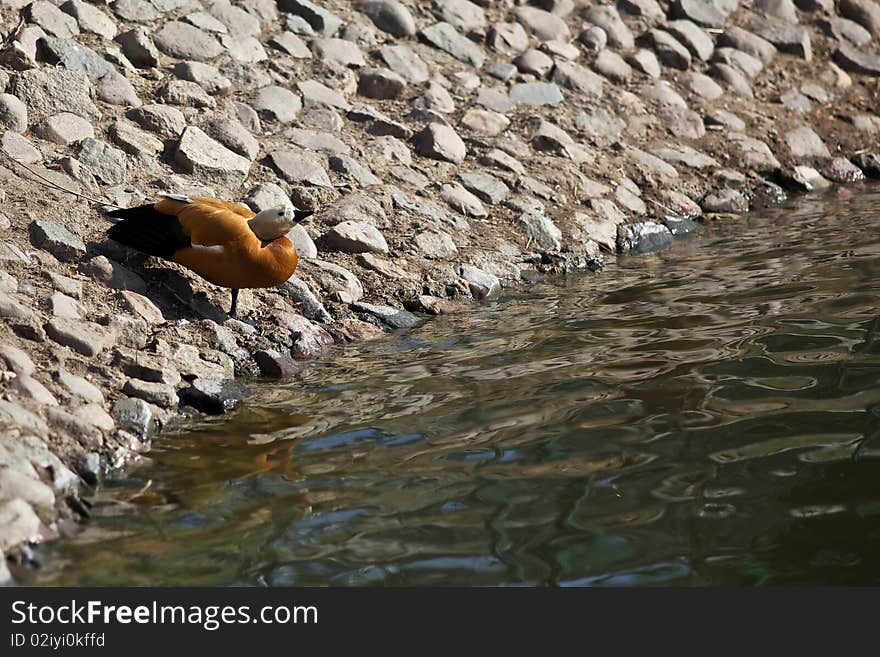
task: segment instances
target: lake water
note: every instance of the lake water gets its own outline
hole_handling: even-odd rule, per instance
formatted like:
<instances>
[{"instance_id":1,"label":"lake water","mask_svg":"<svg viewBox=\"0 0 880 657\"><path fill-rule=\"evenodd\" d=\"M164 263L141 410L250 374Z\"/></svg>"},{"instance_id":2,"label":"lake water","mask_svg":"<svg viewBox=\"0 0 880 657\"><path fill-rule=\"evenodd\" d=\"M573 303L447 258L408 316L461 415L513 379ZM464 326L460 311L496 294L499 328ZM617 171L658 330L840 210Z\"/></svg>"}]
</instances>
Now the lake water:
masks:
<instances>
[{"instance_id":1,"label":"lake water","mask_svg":"<svg viewBox=\"0 0 880 657\"><path fill-rule=\"evenodd\" d=\"M80 536L45 547L43 569L18 575L26 585L552 585L878 585L880 577L880 191L801 198L783 208L707 225L662 254L622 258L598 276L587 274L522 286L470 312L437 318L390 340L338 349L289 382L260 382L253 397L230 417L209 419L155 441L149 462L106 484L95 499L94 519Z\"/></svg>"}]
</instances>

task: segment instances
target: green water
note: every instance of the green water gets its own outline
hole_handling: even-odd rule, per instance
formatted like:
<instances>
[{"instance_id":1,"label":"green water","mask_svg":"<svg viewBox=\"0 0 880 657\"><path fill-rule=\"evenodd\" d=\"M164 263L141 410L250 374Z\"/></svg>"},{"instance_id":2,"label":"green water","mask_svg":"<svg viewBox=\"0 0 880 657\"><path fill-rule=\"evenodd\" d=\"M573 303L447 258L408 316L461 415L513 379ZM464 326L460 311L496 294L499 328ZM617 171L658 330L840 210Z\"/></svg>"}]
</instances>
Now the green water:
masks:
<instances>
[{"instance_id":1,"label":"green water","mask_svg":"<svg viewBox=\"0 0 880 657\"><path fill-rule=\"evenodd\" d=\"M438 318L388 341L339 349L290 382L260 382L251 401L229 418L210 419L158 440L148 462L106 486L95 499L94 519L80 536L45 548L43 569L20 576L27 584L84 585L789 585L880 585L880 266L880 193L871 190L854 196L804 198L778 210L709 226L659 255L623 258L600 276L584 275L522 287L468 313Z\"/></svg>"}]
</instances>

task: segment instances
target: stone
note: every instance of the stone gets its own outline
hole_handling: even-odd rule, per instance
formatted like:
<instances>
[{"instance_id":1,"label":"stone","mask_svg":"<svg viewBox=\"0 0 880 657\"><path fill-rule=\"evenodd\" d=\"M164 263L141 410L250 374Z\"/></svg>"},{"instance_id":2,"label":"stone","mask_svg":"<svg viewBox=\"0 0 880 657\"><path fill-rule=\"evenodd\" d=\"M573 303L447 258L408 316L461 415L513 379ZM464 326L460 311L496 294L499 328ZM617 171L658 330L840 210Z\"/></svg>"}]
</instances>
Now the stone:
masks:
<instances>
[{"instance_id":1,"label":"stone","mask_svg":"<svg viewBox=\"0 0 880 657\"><path fill-rule=\"evenodd\" d=\"M724 189L711 192L703 198L701 205L704 212L719 213L729 213L740 214L749 210L749 202L747 197L740 191L731 189Z\"/></svg>"},{"instance_id":2,"label":"stone","mask_svg":"<svg viewBox=\"0 0 880 657\"><path fill-rule=\"evenodd\" d=\"M776 48L766 40L753 33L736 26L732 26L725 29L723 33L718 36L717 46L728 46L735 49L740 50L758 59L766 66L771 63L776 53Z\"/></svg>"},{"instance_id":3,"label":"stone","mask_svg":"<svg viewBox=\"0 0 880 657\"><path fill-rule=\"evenodd\" d=\"M15 161L25 164L33 164L42 161L42 155L31 143L27 138L15 132L5 131L0 139L0 146L4 152Z\"/></svg>"},{"instance_id":4,"label":"stone","mask_svg":"<svg viewBox=\"0 0 880 657\"><path fill-rule=\"evenodd\" d=\"M81 71L71 71L64 69L32 69L17 74L13 81L13 94L23 101L27 107L30 121L40 120L46 116L63 112L70 112L92 121L100 118L100 110L92 103L90 95L92 86L87 76Z\"/></svg>"},{"instance_id":5,"label":"stone","mask_svg":"<svg viewBox=\"0 0 880 657\"><path fill-rule=\"evenodd\" d=\"M24 351L13 345L6 344L0 346L0 361L8 371L11 371L21 376L31 376L35 371L36 367L28 354Z\"/></svg>"},{"instance_id":6,"label":"stone","mask_svg":"<svg viewBox=\"0 0 880 657\"><path fill-rule=\"evenodd\" d=\"M468 286L468 287L475 299L484 299L497 293L501 289L500 280L498 277L479 268L468 264L462 264L459 268L459 274Z\"/></svg>"},{"instance_id":7,"label":"stone","mask_svg":"<svg viewBox=\"0 0 880 657\"><path fill-rule=\"evenodd\" d=\"M153 157L161 153L164 149L163 142L127 122L117 121L110 125L108 129L108 135L122 150L131 155Z\"/></svg>"},{"instance_id":8,"label":"stone","mask_svg":"<svg viewBox=\"0 0 880 657\"><path fill-rule=\"evenodd\" d=\"M840 41L834 54L834 58L841 67L847 71L874 76L880 76L880 55L875 51L864 48L858 48L849 44L844 41Z\"/></svg>"},{"instance_id":9,"label":"stone","mask_svg":"<svg viewBox=\"0 0 880 657\"><path fill-rule=\"evenodd\" d=\"M128 173L128 165L127 160L123 152L102 141L87 137L79 142L78 159L99 179L105 183L111 185L120 184L125 181Z\"/></svg>"},{"instance_id":10,"label":"stone","mask_svg":"<svg viewBox=\"0 0 880 657\"><path fill-rule=\"evenodd\" d=\"M718 0L675 0L671 5L670 12L673 16L692 20L693 22L711 27L721 27L724 23L729 12L726 4Z\"/></svg>"},{"instance_id":11,"label":"stone","mask_svg":"<svg viewBox=\"0 0 880 657\"><path fill-rule=\"evenodd\" d=\"M351 106L342 94L314 80L307 80L297 83L297 88L302 95L306 106L313 105L323 105L347 111L351 109Z\"/></svg>"},{"instance_id":12,"label":"stone","mask_svg":"<svg viewBox=\"0 0 880 657\"><path fill-rule=\"evenodd\" d=\"M176 108L158 104L149 104L126 111L126 116L145 129L157 133L166 138L175 139L179 137L187 127L186 120L182 112Z\"/></svg>"},{"instance_id":13,"label":"stone","mask_svg":"<svg viewBox=\"0 0 880 657\"><path fill-rule=\"evenodd\" d=\"M459 173L459 178L465 188L476 196L482 201L494 205L501 203L506 197L510 191L506 184L499 179L489 174L472 172Z\"/></svg>"},{"instance_id":14,"label":"stone","mask_svg":"<svg viewBox=\"0 0 880 657\"><path fill-rule=\"evenodd\" d=\"M658 29L651 29L648 34L652 47L661 63L667 66L683 70L687 70L691 64L691 53L669 33Z\"/></svg>"},{"instance_id":15,"label":"stone","mask_svg":"<svg viewBox=\"0 0 880 657\"><path fill-rule=\"evenodd\" d=\"M147 324L154 325L165 323L165 319L160 309L148 298L138 293L127 290L122 290L117 294L117 298L123 307L130 312L144 320Z\"/></svg>"},{"instance_id":16,"label":"stone","mask_svg":"<svg viewBox=\"0 0 880 657\"><path fill-rule=\"evenodd\" d=\"M140 276L116 262L111 261L104 256L97 256L80 265L80 272L100 282L113 289L129 289L141 293L146 293L146 284Z\"/></svg>"},{"instance_id":17,"label":"stone","mask_svg":"<svg viewBox=\"0 0 880 657\"><path fill-rule=\"evenodd\" d=\"M539 77L543 77L550 72L554 64L553 60L543 52L533 49L528 49L523 53L516 57L513 62L521 72L526 73L533 74Z\"/></svg>"},{"instance_id":18,"label":"stone","mask_svg":"<svg viewBox=\"0 0 880 657\"><path fill-rule=\"evenodd\" d=\"M502 114L488 110L470 109L463 116L460 122L462 127L477 135L484 136L495 136L503 132L507 129L511 122Z\"/></svg>"},{"instance_id":19,"label":"stone","mask_svg":"<svg viewBox=\"0 0 880 657\"><path fill-rule=\"evenodd\" d=\"M357 3L356 8L368 16L378 28L396 37L414 36L417 28L412 15L406 5L396 0L365 0Z\"/></svg>"},{"instance_id":20,"label":"stone","mask_svg":"<svg viewBox=\"0 0 880 657\"><path fill-rule=\"evenodd\" d=\"M50 35L62 38L69 38L79 34L79 29L76 19L62 11L52 3L44 0L38 0L29 4L23 15L32 23L37 25Z\"/></svg>"},{"instance_id":21,"label":"stone","mask_svg":"<svg viewBox=\"0 0 880 657\"><path fill-rule=\"evenodd\" d=\"M258 156L260 144L247 129L238 121L222 117L218 117L210 121L206 126L207 134L233 152L249 159L253 160Z\"/></svg>"},{"instance_id":22,"label":"stone","mask_svg":"<svg viewBox=\"0 0 880 657\"><path fill-rule=\"evenodd\" d=\"M606 47L608 39L607 34L603 28L593 25L582 31L578 38L581 44L591 51L596 52L602 51Z\"/></svg>"},{"instance_id":23,"label":"stone","mask_svg":"<svg viewBox=\"0 0 880 657\"><path fill-rule=\"evenodd\" d=\"M691 168L700 169L716 168L720 165L716 160L690 147L682 145L653 148L652 153L666 162L677 164L682 164Z\"/></svg>"},{"instance_id":24,"label":"stone","mask_svg":"<svg viewBox=\"0 0 880 657\"><path fill-rule=\"evenodd\" d=\"M153 4L145 0L116 0L112 6L113 12L120 18L126 21L135 22L152 22L161 16Z\"/></svg>"},{"instance_id":25,"label":"stone","mask_svg":"<svg viewBox=\"0 0 880 657\"><path fill-rule=\"evenodd\" d=\"M657 115L666 126L672 135L676 137L688 139L699 139L705 135L705 128L702 117L697 113L689 109L683 108L677 105L664 105L657 109Z\"/></svg>"},{"instance_id":26,"label":"stone","mask_svg":"<svg viewBox=\"0 0 880 657\"><path fill-rule=\"evenodd\" d=\"M289 330L294 341L292 353L302 358L314 358L323 354L334 342L333 337L320 326L300 315L287 312L283 312L278 315L279 324Z\"/></svg>"},{"instance_id":27,"label":"stone","mask_svg":"<svg viewBox=\"0 0 880 657\"><path fill-rule=\"evenodd\" d=\"M123 387L123 393L131 397L141 399L151 404L164 408L177 407L178 399L174 386L162 383L150 382L134 379L129 379Z\"/></svg>"},{"instance_id":28,"label":"stone","mask_svg":"<svg viewBox=\"0 0 880 657\"><path fill-rule=\"evenodd\" d=\"M331 12L315 3L304 0L279 0L277 7L281 10L303 18L315 32L323 36L331 36L336 33L343 23L341 19Z\"/></svg>"},{"instance_id":29,"label":"stone","mask_svg":"<svg viewBox=\"0 0 880 657\"><path fill-rule=\"evenodd\" d=\"M418 318L410 312L389 306L369 304L362 302L353 304L354 309L367 313L377 318L389 326L394 329L405 329L415 327L419 322Z\"/></svg>"},{"instance_id":30,"label":"stone","mask_svg":"<svg viewBox=\"0 0 880 657\"><path fill-rule=\"evenodd\" d=\"M386 100L391 100L399 97L407 86L407 82L403 77L388 69L381 68L364 70L359 74L358 83L358 94L370 98Z\"/></svg>"},{"instance_id":31,"label":"stone","mask_svg":"<svg viewBox=\"0 0 880 657\"><path fill-rule=\"evenodd\" d=\"M124 397L116 401L111 410L112 416L120 429L130 432L140 437L148 435L155 428L155 420L149 404L144 399Z\"/></svg>"},{"instance_id":32,"label":"stone","mask_svg":"<svg viewBox=\"0 0 880 657\"><path fill-rule=\"evenodd\" d=\"M707 126L716 126L729 128L735 132L744 132L746 129L746 124L741 118L729 112L720 110L714 110L707 115L704 121Z\"/></svg>"},{"instance_id":33,"label":"stone","mask_svg":"<svg viewBox=\"0 0 880 657\"><path fill-rule=\"evenodd\" d=\"M664 24L663 28L673 36L690 51L692 55L703 61L708 61L714 50L714 43L711 37L706 32L693 22L688 20L674 20Z\"/></svg>"},{"instance_id":34,"label":"stone","mask_svg":"<svg viewBox=\"0 0 880 657\"><path fill-rule=\"evenodd\" d=\"M15 96L6 93L0 94L0 128L19 133L24 133L28 126L28 119L27 108L24 103Z\"/></svg>"},{"instance_id":35,"label":"stone","mask_svg":"<svg viewBox=\"0 0 880 657\"><path fill-rule=\"evenodd\" d=\"M172 57L185 60L203 61L209 61L224 53L224 48L215 37L191 25L177 21L167 22L152 38L159 50Z\"/></svg>"},{"instance_id":36,"label":"stone","mask_svg":"<svg viewBox=\"0 0 880 657\"><path fill-rule=\"evenodd\" d=\"M55 291L49 298L49 308L53 316L58 317L64 317L74 319L79 319L81 315L79 304L72 298L60 292Z\"/></svg>"},{"instance_id":37,"label":"stone","mask_svg":"<svg viewBox=\"0 0 880 657\"><path fill-rule=\"evenodd\" d=\"M216 101L204 91L204 89L196 83L190 81L177 79L169 81L160 88L157 95L165 103L182 106L200 108L212 108L216 107Z\"/></svg>"},{"instance_id":38,"label":"stone","mask_svg":"<svg viewBox=\"0 0 880 657\"><path fill-rule=\"evenodd\" d=\"M628 26L624 23L616 9L609 5L593 5L586 10L584 17L588 22L603 29L606 33L608 46L625 50L630 50L635 46L634 37Z\"/></svg>"},{"instance_id":39,"label":"stone","mask_svg":"<svg viewBox=\"0 0 880 657\"><path fill-rule=\"evenodd\" d=\"M459 212L468 216L475 217L484 217L488 214L480 200L458 183L454 182L442 186L440 193L440 197L454 209Z\"/></svg>"},{"instance_id":40,"label":"stone","mask_svg":"<svg viewBox=\"0 0 880 657\"><path fill-rule=\"evenodd\" d=\"M791 24L797 24L799 21L795 5L792 0L755 0L754 7L766 15L774 17Z\"/></svg>"},{"instance_id":41,"label":"stone","mask_svg":"<svg viewBox=\"0 0 880 657\"><path fill-rule=\"evenodd\" d=\"M709 72L715 77L739 94L748 98L753 98L754 94L748 81L741 73L734 68L726 64L720 63L715 63L710 67Z\"/></svg>"},{"instance_id":42,"label":"stone","mask_svg":"<svg viewBox=\"0 0 880 657\"><path fill-rule=\"evenodd\" d=\"M232 80L222 75L217 67L201 62L189 61L176 63L172 68L172 73L180 79L196 83L207 93L213 95L228 93L232 87Z\"/></svg>"},{"instance_id":43,"label":"stone","mask_svg":"<svg viewBox=\"0 0 880 657\"><path fill-rule=\"evenodd\" d=\"M44 328L48 337L62 346L66 346L83 355L89 357L96 356L112 342L114 334L111 330L90 322L83 322L71 319L56 318L46 324Z\"/></svg>"},{"instance_id":44,"label":"stone","mask_svg":"<svg viewBox=\"0 0 880 657\"><path fill-rule=\"evenodd\" d=\"M458 250L452 238L447 233L440 231L429 230L418 233L414 238L415 246L425 257L443 259L454 255Z\"/></svg>"},{"instance_id":45,"label":"stone","mask_svg":"<svg viewBox=\"0 0 880 657\"><path fill-rule=\"evenodd\" d=\"M438 123L430 123L413 138L415 148L421 155L458 164L464 161L467 151L464 143L452 127Z\"/></svg>"},{"instance_id":46,"label":"stone","mask_svg":"<svg viewBox=\"0 0 880 657\"><path fill-rule=\"evenodd\" d=\"M812 53L810 36L806 28L796 25L782 24L765 20L755 26L757 34L775 46L778 50L798 56L808 62L812 61Z\"/></svg>"},{"instance_id":47,"label":"stone","mask_svg":"<svg viewBox=\"0 0 880 657\"><path fill-rule=\"evenodd\" d=\"M97 79L96 85L96 95L98 99L112 105L131 107L136 107L142 104L133 86L125 76L115 71L111 71Z\"/></svg>"},{"instance_id":48,"label":"stone","mask_svg":"<svg viewBox=\"0 0 880 657\"><path fill-rule=\"evenodd\" d=\"M144 27L137 27L121 34L115 39L120 45L125 56L134 66L141 68L148 68L157 66L159 62L159 52L154 43L150 35L150 31Z\"/></svg>"},{"instance_id":49,"label":"stone","mask_svg":"<svg viewBox=\"0 0 880 657\"><path fill-rule=\"evenodd\" d=\"M809 158L813 157L822 158L826 158L830 157L830 153L820 137L810 127L803 126L787 132L784 137L786 143L793 157L798 158Z\"/></svg>"},{"instance_id":50,"label":"stone","mask_svg":"<svg viewBox=\"0 0 880 657\"><path fill-rule=\"evenodd\" d=\"M421 30L422 37L433 46L446 52L454 58L478 68L482 67L485 60L485 54L482 48L465 37L450 24L445 22L438 22Z\"/></svg>"},{"instance_id":51,"label":"stone","mask_svg":"<svg viewBox=\"0 0 880 657\"><path fill-rule=\"evenodd\" d=\"M388 67L392 71L408 82L417 83L426 82L429 78L429 71L427 65L416 53L406 46L399 45L395 46L385 46L379 50L379 55Z\"/></svg>"},{"instance_id":52,"label":"stone","mask_svg":"<svg viewBox=\"0 0 880 657\"><path fill-rule=\"evenodd\" d=\"M81 0L69 0L60 6L62 10L76 19L79 27L82 31L98 35L105 39L110 40L116 36L117 30L114 21L105 13L96 7Z\"/></svg>"},{"instance_id":53,"label":"stone","mask_svg":"<svg viewBox=\"0 0 880 657\"><path fill-rule=\"evenodd\" d=\"M659 79L661 75L661 70L660 63L653 51L645 49L638 49L636 52L628 56L627 60L633 68L655 79Z\"/></svg>"},{"instance_id":54,"label":"stone","mask_svg":"<svg viewBox=\"0 0 880 657\"><path fill-rule=\"evenodd\" d=\"M349 221L344 221L332 227L323 238L328 248L349 253L362 253L369 252L387 254L390 250L384 237L376 227L368 223Z\"/></svg>"},{"instance_id":55,"label":"stone","mask_svg":"<svg viewBox=\"0 0 880 657\"><path fill-rule=\"evenodd\" d=\"M563 19L539 8L528 6L519 6L514 11L514 15L519 23L530 33L541 41L558 40L568 40L571 36L567 25Z\"/></svg>"},{"instance_id":56,"label":"stone","mask_svg":"<svg viewBox=\"0 0 880 657\"><path fill-rule=\"evenodd\" d=\"M5 318L16 318L27 319L32 317L33 313L19 303L12 297L0 291L0 317Z\"/></svg>"},{"instance_id":57,"label":"stone","mask_svg":"<svg viewBox=\"0 0 880 657\"><path fill-rule=\"evenodd\" d=\"M314 39L311 46L314 57L321 61L329 62L346 67L361 67L367 64L360 49L355 43L343 39L333 38Z\"/></svg>"},{"instance_id":58,"label":"stone","mask_svg":"<svg viewBox=\"0 0 880 657\"><path fill-rule=\"evenodd\" d=\"M92 50L73 39L45 37L41 41L41 57L53 64L59 64L69 70L82 71L92 78L97 78L113 70L112 65L105 59Z\"/></svg>"},{"instance_id":59,"label":"stone","mask_svg":"<svg viewBox=\"0 0 880 657\"><path fill-rule=\"evenodd\" d=\"M430 82L424 93L418 98L413 101L413 107L417 110L422 110L430 112L451 113L455 111L455 103L448 91L442 86L435 82ZM430 119L433 118L429 112L426 116Z\"/></svg>"},{"instance_id":60,"label":"stone","mask_svg":"<svg viewBox=\"0 0 880 657\"><path fill-rule=\"evenodd\" d=\"M603 78L590 70L574 62L562 61L557 61L552 76L553 82L577 93L594 98L601 98L603 91ZM520 102L518 98L524 97L531 101L542 101L538 104L549 104L554 105L563 100L562 94L557 87L554 91L552 84L545 87L537 87L533 85L544 85L548 83L526 83L530 86L522 85L515 85L514 88L519 88L518 96L514 96L512 88L511 93L511 98Z\"/></svg>"},{"instance_id":61,"label":"stone","mask_svg":"<svg viewBox=\"0 0 880 657\"><path fill-rule=\"evenodd\" d=\"M40 542L47 533L41 521L29 503L20 497L0 502L0 551L5 551L27 542Z\"/></svg>"},{"instance_id":62,"label":"stone","mask_svg":"<svg viewBox=\"0 0 880 657\"><path fill-rule=\"evenodd\" d=\"M838 7L840 15L862 25L866 29L876 38L880 36L880 6L872 0L840 0Z\"/></svg>"},{"instance_id":63,"label":"stone","mask_svg":"<svg viewBox=\"0 0 880 657\"><path fill-rule=\"evenodd\" d=\"M310 185L321 187L333 187L325 169L318 159L304 151L296 150L273 151L269 155L270 161L277 172L287 181L291 183L306 183Z\"/></svg>"},{"instance_id":64,"label":"stone","mask_svg":"<svg viewBox=\"0 0 880 657\"><path fill-rule=\"evenodd\" d=\"M527 49L529 44L527 33L521 24L517 22L496 22L490 28L487 35L487 42L490 48L504 55L515 55Z\"/></svg>"},{"instance_id":65,"label":"stone","mask_svg":"<svg viewBox=\"0 0 880 657\"><path fill-rule=\"evenodd\" d=\"M300 37L290 31L285 31L269 39L269 45L297 59L312 59L312 54L308 47Z\"/></svg>"},{"instance_id":66,"label":"stone","mask_svg":"<svg viewBox=\"0 0 880 657\"><path fill-rule=\"evenodd\" d=\"M543 249L547 251L556 252L561 249L562 241L562 232L551 219L547 217L542 213L532 211L521 213L516 220L529 236L533 240Z\"/></svg>"},{"instance_id":67,"label":"stone","mask_svg":"<svg viewBox=\"0 0 880 657\"><path fill-rule=\"evenodd\" d=\"M57 380L69 393L87 402L103 405L105 401L103 393L92 383L86 379L72 374L62 369L57 372Z\"/></svg>"},{"instance_id":68,"label":"stone","mask_svg":"<svg viewBox=\"0 0 880 657\"><path fill-rule=\"evenodd\" d=\"M819 167L820 174L829 180L839 183L851 183L863 181L865 176L861 169L845 158L841 157L836 157Z\"/></svg>"},{"instance_id":69,"label":"stone","mask_svg":"<svg viewBox=\"0 0 880 657\"><path fill-rule=\"evenodd\" d=\"M632 70L625 60L616 53L610 50L602 50L596 57L594 61L594 66L597 71L605 77L613 81L622 83L627 82L632 78Z\"/></svg>"},{"instance_id":70,"label":"stone","mask_svg":"<svg viewBox=\"0 0 880 657\"><path fill-rule=\"evenodd\" d=\"M299 363L289 356L280 353L272 350L258 350L253 354L253 358L259 368L261 375L270 378L280 379L289 378L298 374L303 370L303 365Z\"/></svg>"},{"instance_id":71,"label":"stone","mask_svg":"<svg viewBox=\"0 0 880 657\"><path fill-rule=\"evenodd\" d=\"M358 186L365 187L379 185L383 182L374 175L370 169L356 160L346 155L331 155L328 160L329 165L332 170L350 177L355 180Z\"/></svg>"},{"instance_id":72,"label":"stone","mask_svg":"<svg viewBox=\"0 0 880 657\"><path fill-rule=\"evenodd\" d=\"M180 138L175 154L175 162L187 172L210 182L234 188L240 186L247 177L251 166L250 160L235 153L211 138L199 128L192 126L186 128Z\"/></svg>"},{"instance_id":73,"label":"stone","mask_svg":"<svg viewBox=\"0 0 880 657\"><path fill-rule=\"evenodd\" d=\"M516 83L510 90L510 97L513 101L527 105L537 106L546 105L556 106L563 102L564 98L559 88L555 83L541 82Z\"/></svg>"},{"instance_id":74,"label":"stone","mask_svg":"<svg viewBox=\"0 0 880 657\"><path fill-rule=\"evenodd\" d=\"M880 157L873 153L861 153L850 158L851 162L861 169L865 174L867 176L875 179L880 178ZM2 351L0 351L0 358L2 358Z\"/></svg>"},{"instance_id":75,"label":"stone","mask_svg":"<svg viewBox=\"0 0 880 657\"><path fill-rule=\"evenodd\" d=\"M289 123L296 119L302 108L302 102L300 96L285 88L278 86L268 86L258 90L253 105L263 119L285 123Z\"/></svg>"},{"instance_id":76,"label":"stone","mask_svg":"<svg viewBox=\"0 0 880 657\"><path fill-rule=\"evenodd\" d=\"M855 46L863 46L872 40L872 34L858 23L848 19L835 16L827 19L820 19L816 22L827 35L840 40L845 40Z\"/></svg>"},{"instance_id":77,"label":"stone","mask_svg":"<svg viewBox=\"0 0 880 657\"><path fill-rule=\"evenodd\" d=\"M779 162L773 155L766 143L740 133L732 132L728 134L728 141L735 145L740 151L743 160L743 164L748 167L760 172L772 172L777 170L782 167Z\"/></svg>"},{"instance_id":78,"label":"stone","mask_svg":"<svg viewBox=\"0 0 880 657\"><path fill-rule=\"evenodd\" d=\"M29 227L29 234L31 243L34 247L44 249L62 261L71 262L78 261L86 252L86 247L82 240L71 232L64 226L56 221L45 219L32 221Z\"/></svg>"}]
</instances>

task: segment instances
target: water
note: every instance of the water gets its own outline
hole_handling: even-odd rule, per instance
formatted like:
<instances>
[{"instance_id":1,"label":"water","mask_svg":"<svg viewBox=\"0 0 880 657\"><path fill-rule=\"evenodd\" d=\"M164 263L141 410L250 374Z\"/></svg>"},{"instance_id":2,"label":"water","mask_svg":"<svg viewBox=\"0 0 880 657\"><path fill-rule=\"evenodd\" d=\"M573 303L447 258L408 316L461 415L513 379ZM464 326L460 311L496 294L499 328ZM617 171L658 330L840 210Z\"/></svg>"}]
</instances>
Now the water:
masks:
<instances>
[{"instance_id":1,"label":"water","mask_svg":"<svg viewBox=\"0 0 880 657\"><path fill-rule=\"evenodd\" d=\"M623 259L600 276L583 275L524 287L470 313L442 317L388 341L340 349L289 383L268 382L231 418L211 419L157 441L149 463L107 486L96 499L93 523L77 538L48 546L44 568L25 576L26 584L85 585L743 585L877 585L880 581L880 318L876 302L880 288L880 192L870 191L849 198L819 197L800 200L782 209L705 227L700 234L658 255Z\"/></svg>"}]
</instances>

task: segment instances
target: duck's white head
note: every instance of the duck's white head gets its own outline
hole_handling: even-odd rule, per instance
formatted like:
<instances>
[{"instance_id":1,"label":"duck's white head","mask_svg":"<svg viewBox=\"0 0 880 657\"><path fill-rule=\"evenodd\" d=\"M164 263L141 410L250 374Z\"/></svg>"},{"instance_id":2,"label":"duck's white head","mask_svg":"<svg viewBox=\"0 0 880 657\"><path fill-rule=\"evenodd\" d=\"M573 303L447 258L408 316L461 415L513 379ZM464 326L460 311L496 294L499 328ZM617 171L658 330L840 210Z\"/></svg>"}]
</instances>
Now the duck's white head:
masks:
<instances>
[{"instance_id":1,"label":"duck's white head","mask_svg":"<svg viewBox=\"0 0 880 657\"><path fill-rule=\"evenodd\" d=\"M248 220L249 227L261 241L272 241L286 235L295 224L300 223L314 212L296 210L290 206L265 209Z\"/></svg>"}]
</instances>

